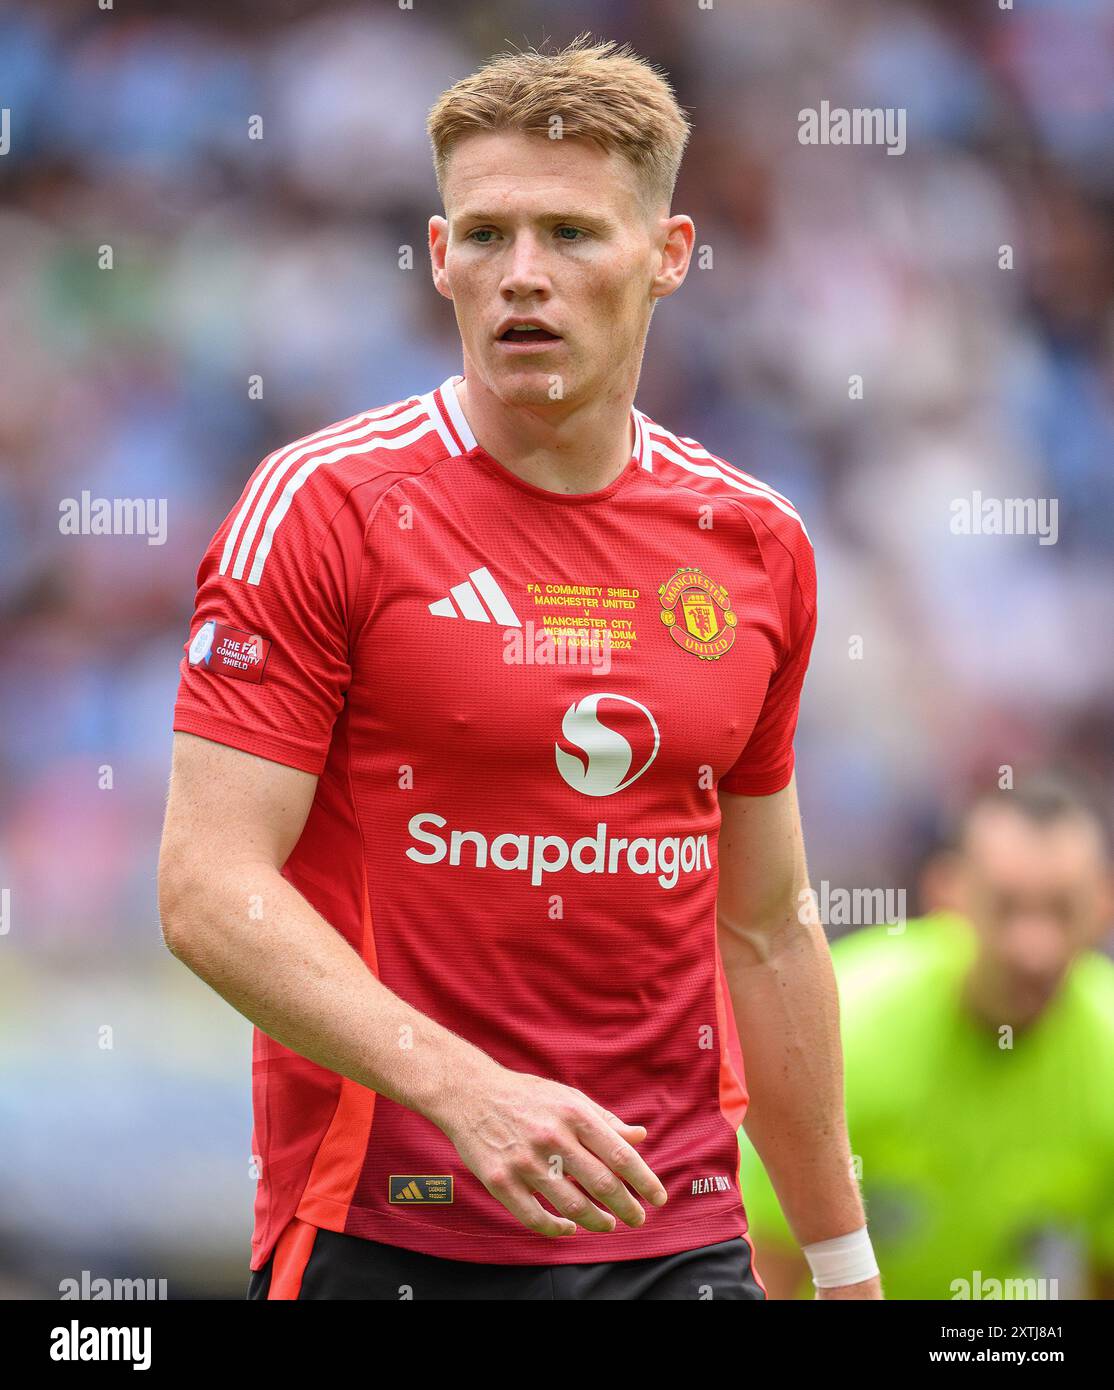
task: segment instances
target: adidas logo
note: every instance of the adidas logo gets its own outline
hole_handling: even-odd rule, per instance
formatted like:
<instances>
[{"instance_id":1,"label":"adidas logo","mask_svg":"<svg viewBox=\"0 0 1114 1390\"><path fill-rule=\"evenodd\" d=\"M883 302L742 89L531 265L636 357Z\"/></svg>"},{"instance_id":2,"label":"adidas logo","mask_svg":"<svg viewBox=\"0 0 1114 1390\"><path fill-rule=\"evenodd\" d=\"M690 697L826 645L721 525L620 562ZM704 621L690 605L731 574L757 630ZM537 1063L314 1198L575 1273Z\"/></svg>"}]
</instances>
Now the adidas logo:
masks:
<instances>
[{"instance_id":1,"label":"adidas logo","mask_svg":"<svg viewBox=\"0 0 1114 1390\"><path fill-rule=\"evenodd\" d=\"M453 1188L453 1178L452 1174L410 1176L412 1175L390 1175L388 1186L388 1201L393 1204L423 1203L452 1204L454 1199Z\"/></svg>"},{"instance_id":2,"label":"adidas logo","mask_svg":"<svg viewBox=\"0 0 1114 1390\"><path fill-rule=\"evenodd\" d=\"M489 570L484 566L469 572L468 580L450 587L449 595L427 605L433 616L456 619L462 617L469 621L486 622L495 621L505 627L520 627L524 626Z\"/></svg>"}]
</instances>

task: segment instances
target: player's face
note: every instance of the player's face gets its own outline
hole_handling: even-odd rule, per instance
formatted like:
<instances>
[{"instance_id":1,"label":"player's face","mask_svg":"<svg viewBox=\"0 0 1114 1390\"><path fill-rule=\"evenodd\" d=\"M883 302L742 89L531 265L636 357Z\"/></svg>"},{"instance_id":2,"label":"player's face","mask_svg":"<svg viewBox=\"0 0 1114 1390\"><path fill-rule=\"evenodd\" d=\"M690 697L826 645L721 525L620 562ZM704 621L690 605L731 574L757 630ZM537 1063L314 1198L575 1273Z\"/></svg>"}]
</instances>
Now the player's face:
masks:
<instances>
[{"instance_id":1,"label":"player's face","mask_svg":"<svg viewBox=\"0 0 1114 1390\"><path fill-rule=\"evenodd\" d=\"M1109 880L1098 832L1084 819L1065 818L1042 828L1006 810L989 810L974 817L967 833L958 879L958 907L971 920L979 937L983 962L1001 989L1003 1007L1034 1015L1052 1000L1075 954L1094 944L1107 924Z\"/></svg>"},{"instance_id":2,"label":"player's face","mask_svg":"<svg viewBox=\"0 0 1114 1390\"><path fill-rule=\"evenodd\" d=\"M446 218L430 219L431 252L437 289L452 299L463 344L466 376L478 375L493 394L510 405L573 404L634 388L653 302L680 286L691 249L691 222L650 203L633 167L622 157L584 141L504 132L468 136L451 153L444 183Z\"/></svg>"}]
</instances>

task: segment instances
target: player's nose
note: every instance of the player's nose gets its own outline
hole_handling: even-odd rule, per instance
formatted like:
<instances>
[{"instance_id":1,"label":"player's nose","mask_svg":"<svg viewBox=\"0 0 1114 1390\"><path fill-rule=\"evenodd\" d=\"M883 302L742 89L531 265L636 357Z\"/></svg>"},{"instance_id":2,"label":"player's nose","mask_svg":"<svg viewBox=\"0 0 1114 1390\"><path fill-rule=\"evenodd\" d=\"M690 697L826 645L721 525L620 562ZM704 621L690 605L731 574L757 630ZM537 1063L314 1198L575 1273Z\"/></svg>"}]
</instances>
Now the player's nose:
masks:
<instances>
[{"instance_id":1,"label":"player's nose","mask_svg":"<svg viewBox=\"0 0 1114 1390\"><path fill-rule=\"evenodd\" d=\"M548 294L550 286L549 278L544 259L544 253L535 236L526 233L515 236L500 288L504 296L509 299Z\"/></svg>"}]
</instances>

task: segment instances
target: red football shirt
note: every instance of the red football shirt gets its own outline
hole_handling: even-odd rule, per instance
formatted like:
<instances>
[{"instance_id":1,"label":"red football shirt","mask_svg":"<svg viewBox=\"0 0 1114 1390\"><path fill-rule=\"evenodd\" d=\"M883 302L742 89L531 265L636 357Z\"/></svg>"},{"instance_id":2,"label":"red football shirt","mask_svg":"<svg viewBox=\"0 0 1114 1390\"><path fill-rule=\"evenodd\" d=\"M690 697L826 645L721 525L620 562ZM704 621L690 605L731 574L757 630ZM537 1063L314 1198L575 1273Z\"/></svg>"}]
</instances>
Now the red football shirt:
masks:
<instances>
[{"instance_id":1,"label":"red football shirt","mask_svg":"<svg viewBox=\"0 0 1114 1390\"><path fill-rule=\"evenodd\" d=\"M796 509L770 487L633 411L635 451L625 470L603 490L561 496L518 478L476 444L456 398L454 377L433 392L347 419L276 451L261 463L205 553L172 726L320 776L311 813L283 874L394 992L511 1068L569 1083L649 1133L640 1150L671 1197L638 1228L550 1240L523 1229L464 1166L443 1132L425 1118L254 1033L254 1150L261 1162L251 1266L261 1267L289 1219L445 1257L504 1264L605 1261L668 1254L745 1234L736 1134L747 1104L742 1060L716 942L718 791L770 795L790 782L799 697L816 624L813 551Z\"/></svg>"}]
</instances>

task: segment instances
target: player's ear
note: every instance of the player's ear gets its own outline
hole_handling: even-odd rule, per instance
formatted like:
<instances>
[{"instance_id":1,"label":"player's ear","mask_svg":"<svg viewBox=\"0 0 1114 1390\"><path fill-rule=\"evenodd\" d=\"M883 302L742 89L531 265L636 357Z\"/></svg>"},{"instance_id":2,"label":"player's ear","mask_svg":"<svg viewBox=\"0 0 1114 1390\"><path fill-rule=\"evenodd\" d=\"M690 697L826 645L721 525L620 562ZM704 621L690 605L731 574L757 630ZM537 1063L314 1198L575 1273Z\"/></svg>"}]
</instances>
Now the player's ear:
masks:
<instances>
[{"instance_id":1,"label":"player's ear","mask_svg":"<svg viewBox=\"0 0 1114 1390\"><path fill-rule=\"evenodd\" d=\"M680 287L687 275L695 240L695 229L692 219L680 213L663 219L659 233L661 238L658 273L654 276L651 287L651 297L656 299L671 294Z\"/></svg>"},{"instance_id":2,"label":"player's ear","mask_svg":"<svg viewBox=\"0 0 1114 1390\"><path fill-rule=\"evenodd\" d=\"M438 292L447 298L452 299L445 269L445 260L448 242L448 223L444 217L436 215L429 219L429 245L433 282Z\"/></svg>"}]
</instances>

